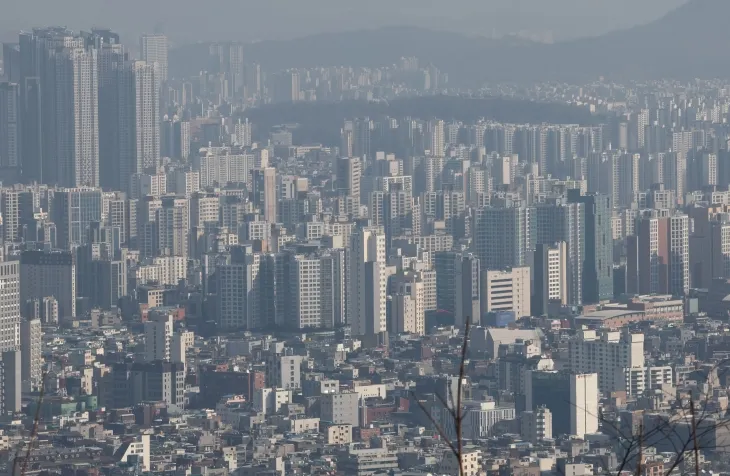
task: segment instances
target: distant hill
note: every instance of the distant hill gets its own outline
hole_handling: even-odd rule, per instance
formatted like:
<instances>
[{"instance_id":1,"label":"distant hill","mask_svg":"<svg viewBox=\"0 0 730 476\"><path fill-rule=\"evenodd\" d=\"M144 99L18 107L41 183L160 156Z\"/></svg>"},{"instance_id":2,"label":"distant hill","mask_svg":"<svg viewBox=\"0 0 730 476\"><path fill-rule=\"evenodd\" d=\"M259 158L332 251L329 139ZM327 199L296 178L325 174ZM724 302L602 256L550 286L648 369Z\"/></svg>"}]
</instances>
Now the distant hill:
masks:
<instances>
[{"instance_id":1,"label":"distant hill","mask_svg":"<svg viewBox=\"0 0 730 476\"><path fill-rule=\"evenodd\" d=\"M282 124L301 124L294 132L296 143L320 143L331 146L340 144L339 132L344 120L356 117L369 117L373 119L385 116L400 118L409 116L424 119L438 117L448 121L455 120L467 122L473 122L482 117L503 122L518 123L538 123L547 122L589 125L599 123L601 116L592 116L588 109L564 104L543 103L534 101L500 98L475 98L452 96L431 96L396 99L389 103L360 101L322 102L306 102L270 105L246 110L241 116L250 118L259 133L257 140L266 140L271 127Z\"/></svg>"},{"instance_id":2,"label":"distant hill","mask_svg":"<svg viewBox=\"0 0 730 476\"><path fill-rule=\"evenodd\" d=\"M651 79L668 77L682 79L730 76L730 62L723 57L730 46L730 28L726 27L730 14L730 0L692 0L652 23L595 37L553 44L542 44L511 38L495 40L411 27L392 27L343 33L331 33L284 41L265 41L249 45L246 50L247 60L260 62L265 71L275 71L289 67L302 67L343 65L382 66L395 63L401 56L416 56L425 62L431 62L451 75L452 79L470 86L486 81L589 80L604 76L611 79ZM171 50L170 65L173 75L190 74L207 68L208 44L202 43Z\"/></svg>"}]
</instances>

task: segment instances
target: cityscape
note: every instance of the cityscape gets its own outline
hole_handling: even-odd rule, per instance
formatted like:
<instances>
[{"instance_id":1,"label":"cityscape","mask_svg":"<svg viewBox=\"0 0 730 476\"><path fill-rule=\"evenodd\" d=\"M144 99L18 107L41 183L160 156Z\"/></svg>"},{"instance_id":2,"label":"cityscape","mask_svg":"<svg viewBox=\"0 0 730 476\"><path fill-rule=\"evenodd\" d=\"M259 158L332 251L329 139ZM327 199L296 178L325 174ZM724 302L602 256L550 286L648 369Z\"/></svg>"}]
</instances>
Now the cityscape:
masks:
<instances>
[{"instance_id":1,"label":"cityscape","mask_svg":"<svg viewBox=\"0 0 730 476\"><path fill-rule=\"evenodd\" d=\"M486 59L510 51L516 66L495 62L495 69L423 47L424 30L408 26L271 41L176 41L161 28L137 37L93 25L84 29L21 24L1 49L0 96L0 473L12 476L290 476L599 476L721 476L730 474L730 198L730 72L717 65L694 71L701 57L686 60L690 76L670 74L649 57L644 71L629 51L624 65L554 61L555 71L538 72L571 42L542 29L474 39L464 53L487 47ZM634 39L643 31L665 31L682 16L720 7L720 0L693 0L652 23L626 31ZM431 33L439 42L467 42L443 31ZM584 41L598 46L618 34L614 32Z\"/></svg>"}]
</instances>

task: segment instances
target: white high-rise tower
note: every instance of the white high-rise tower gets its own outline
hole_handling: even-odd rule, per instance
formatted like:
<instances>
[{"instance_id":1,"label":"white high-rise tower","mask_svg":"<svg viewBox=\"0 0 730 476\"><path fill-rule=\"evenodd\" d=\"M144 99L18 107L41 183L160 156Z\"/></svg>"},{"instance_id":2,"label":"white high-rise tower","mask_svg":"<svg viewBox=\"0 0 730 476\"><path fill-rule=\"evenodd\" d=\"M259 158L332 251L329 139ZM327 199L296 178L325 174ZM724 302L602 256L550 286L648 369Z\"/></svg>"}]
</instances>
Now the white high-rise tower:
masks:
<instances>
[{"instance_id":1,"label":"white high-rise tower","mask_svg":"<svg viewBox=\"0 0 730 476\"><path fill-rule=\"evenodd\" d=\"M144 34L140 40L140 45L141 59L149 64L157 63L160 75L161 82L167 81L168 73L168 47L167 36L160 34Z\"/></svg>"},{"instance_id":2,"label":"white high-rise tower","mask_svg":"<svg viewBox=\"0 0 730 476\"><path fill-rule=\"evenodd\" d=\"M385 235L382 227L364 227L353 231L351 238L351 246L349 252L349 275L347 305L348 322L351 327L352 334L358 336L374 336L386 330L386 313L387 279L385 272L386 255L385 242Z\"/></svg>"}]
</instances>

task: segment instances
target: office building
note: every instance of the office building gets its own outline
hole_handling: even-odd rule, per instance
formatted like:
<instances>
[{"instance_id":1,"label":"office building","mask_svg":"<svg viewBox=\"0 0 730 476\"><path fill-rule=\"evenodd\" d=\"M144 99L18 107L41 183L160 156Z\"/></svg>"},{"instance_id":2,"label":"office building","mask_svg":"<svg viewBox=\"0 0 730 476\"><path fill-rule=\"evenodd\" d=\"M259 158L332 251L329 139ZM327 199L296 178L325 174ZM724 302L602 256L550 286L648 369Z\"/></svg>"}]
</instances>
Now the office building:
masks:
<instances>
[{"instance_id":1,"label":"office building","mask_svg":"<svg viewBox=\"0 0 730 476\"><path fill-rule=\"evenodd\" d=\"M586 435L598 433L599 413L598 402L599 404L598 376L595 372L589 374L571 374L570 379L570 434L576 436L581 439L584 439Z\"/></svg>"},{"instance_id":2,"label":"office building","mask_svg":"<svg viewBox=\"0 0 730 476\"><path fill-rule=\"evenodd\" d=\"M527 370L525 378L524 406L518 401L518 410L534 411L543 406L550 410L552 417L554 435L570 434L571 428L571 372L548 370Z\"/></svg>"},{"instance_id":3,"label":"office building","mask_svg":"<svg viewBox=\"0 0 730 476\"><path fill-rule=\"evenodd\" d=\"M515 407L498 407L494 401L480 402L470 401L465 404L463 428L463 436L471 440L476 440L490 437L494 435L493 428L499 422L505 420L515 420ZM454 428L450 424L447 428Z\"/></svg>"},{"instance_id":4,"label":"office building","mask_svg":"<svg viewBox=\"0 0 730 476\"><path fill-rule=\"evenodd\" d=\"M517 318L530 315L531 286L530 267L517 267L501 271L497 270L486 270L481 273L481 314L504 312L513 312Z\"/></svg>"}]
</instances>

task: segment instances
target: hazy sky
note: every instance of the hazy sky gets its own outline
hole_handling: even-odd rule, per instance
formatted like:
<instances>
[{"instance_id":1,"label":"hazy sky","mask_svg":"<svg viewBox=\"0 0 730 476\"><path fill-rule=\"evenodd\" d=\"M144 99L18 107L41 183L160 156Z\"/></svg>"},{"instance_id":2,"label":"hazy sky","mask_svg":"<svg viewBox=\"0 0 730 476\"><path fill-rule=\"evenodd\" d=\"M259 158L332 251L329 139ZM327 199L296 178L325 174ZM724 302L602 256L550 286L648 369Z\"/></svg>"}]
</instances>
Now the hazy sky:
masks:
<instances>
[{"instance_id":1,"label":"hazy sky","mask_svg":"<svg viewBox=\"0 0 730 476\"><path fill-rule=\"evenodd\" d=\"M561 39L600 34L610 30L627 27L653 20L688 0L120 0L0 0L0 36L4 39L12 38L19 29L51 24L65 25L73 29L88 28L92 25L109 27L121 32L127 43L141 32L151 31L158 25L174 41L184 43L200 40L229 39L245 40L290 38L324 31L343 31L392 25L416 25L473 34L491 35L494 28L501 34L520 30L551 31L556 39Z\"/></svg>"}]
</instances>

